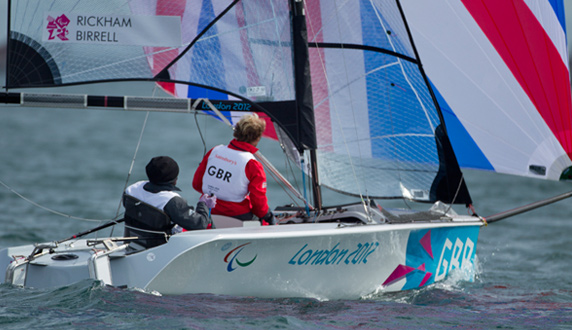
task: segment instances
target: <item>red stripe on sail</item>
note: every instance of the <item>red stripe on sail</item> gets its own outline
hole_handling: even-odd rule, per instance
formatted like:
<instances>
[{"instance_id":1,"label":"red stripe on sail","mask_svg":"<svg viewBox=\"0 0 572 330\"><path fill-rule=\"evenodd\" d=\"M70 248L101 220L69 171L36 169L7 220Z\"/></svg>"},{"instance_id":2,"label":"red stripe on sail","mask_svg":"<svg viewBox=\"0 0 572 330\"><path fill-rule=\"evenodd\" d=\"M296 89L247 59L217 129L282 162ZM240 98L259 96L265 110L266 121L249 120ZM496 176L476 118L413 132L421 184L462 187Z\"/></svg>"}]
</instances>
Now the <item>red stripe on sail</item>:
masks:
<instances>
[{"instance_id":1,"label":"red stripe on sail","mask_svg":"<svg viewBox=\"0 0 572 330\"><path fill-rule=\"evenodd\" d=\"M259 116L266 121L266 128L263 134L264 137L269 138L274 140L278 140L277 132L276 131L273 123L270 117L263 113L260 113Z\"/></svg>"},{"instance_id":2,"label":"red stripe on sail","mask_svg":"<svg viewBox=\"0 0 572 330\"><path fill-rule=\"evenodd\" d=\"M332 133L328 87L326 72L325 53L323 49L309 47L310 66L312 81L312 90L314 105L314 114L316 126L317 140L320 149L324 151L332 150ZM322 27L320 0L308 0L306 3L308 39L308 43L323 42L324 39Z\"/></svg>"},{"instance_id":3,"label":"red stripe on sail","mask_svg":"<svg viewBox=\"0 0 572 330\"><path fill-rule=\"evenodd\" d=\"M152 69L153 75L155 75L162 71L171 61L177 57L179 53L178 49L167 50L167 47L151 47L153 55ZM187 0L157 0L156 7L156 14L163 16L178 16L182 18L184 14ZM158 85L162 87L167 92L175 96L175 84L173 83L159 82ZM173 71L176 67L175 63L172 67Z\"/></svg>"},{"instance_id":4,"label":"red stripe on sail","mask_svg":"<svg viewBox=\"0 0 572 330\"><path fill-rule=\"evenodd\" d=\"M548 35L533 13L523 0L500 1L496 0L461 0L470 13L513 74L568 155L572 159L572 139L571 135L572 117L572 103L568 70L559 53Z\"/></svg>"},{"instance_id":5,"label":"red stripe on sail","mask_svg":"<svg viewBox=\"0 0 572 330\"><path fill-rule=\"evenodd\" d=\"M259 86L259 78L257 73L255 69L254 60L250 46L246 28L245 30L246 23L244 15L243 3L241 2L235 6L236 12L237 24L239 28L239 32L246 72L249 86Z\"/></svg>"},{"instance_id":6,"label":"red stripe on sail","mask_svg":"<svg viewBox=\"0 0 572 330\"><path fill-rule=\"evenodd\" d=\"M237 24L240 29L239 32L245 68L247 75L247 79L249 86L259 86L260 82L258 74L254 63L254 59L248 38L248 34L245 28L246 24L244 13L243 3L241 2L236 5L236 14ZM278 140L277 134L274 126L270 118L266 114L259 113L259 116L265 120L267 124L263 136L271 139Z\"/></svg>"}]
</instances>

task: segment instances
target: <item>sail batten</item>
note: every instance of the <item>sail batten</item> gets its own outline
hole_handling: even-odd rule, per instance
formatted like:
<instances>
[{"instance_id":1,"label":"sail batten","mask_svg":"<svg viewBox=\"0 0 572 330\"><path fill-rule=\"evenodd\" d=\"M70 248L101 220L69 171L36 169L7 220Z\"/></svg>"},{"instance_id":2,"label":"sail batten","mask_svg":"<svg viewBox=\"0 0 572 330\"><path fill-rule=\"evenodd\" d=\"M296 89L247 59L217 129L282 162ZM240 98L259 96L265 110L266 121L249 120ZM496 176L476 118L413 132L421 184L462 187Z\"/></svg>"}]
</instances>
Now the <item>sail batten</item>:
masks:
<instances>
[{"instance_id":1,"label":"sail batten","mask_svg":"<svg viewBox=\"0 0 572 330\"><path fill-rule=\"evenodd\" d=\"M284 137L297 153L315 150L315 155L304 154L306 164L315 158L319 183L346 194L385 198L405 198L420 201L471 202L458 166L553 180L565 179L572 165L572 102L561 0L472 1L356 0L337 1L319 0L291 1L223 0L179 1L147 0L113 1L19 0L11 2L11 15L16 18L10 28L8 87L64 86L106 81L154 81L173 96L186 99L207 98L232 123L246 112L260 112L271 123L265 135L273 138ZM116 26L83 27L77 17L109 18ZM180 32L178 46L164 46L178 38L176 32L161 41L163 25ZM150 26L128 32L127 21L139 22L147 16ZM139 38L151 26L148 38ZM134 40L122 41L124 35L133 36Z\"/></svg>"},{"instance_id":2,"label":"sail batten","mask_svg":"<svg viewBox=\"0 0 572 330\"><path fill-rule=\"evenodd\" d=\"M7 87L62 86L107 81L155 81L166 91L178 97L188 99L206 98L212 101L213 106L232 122L248 111L262 111L284 131L298 151L315 150L310 157L318 168L311 173L321 184L349 194L386 198L407 198L425 201L435 201L435 191L447 177L436 132L441 122L437 108L423 76L399 6L392 0L334 2L313 0L303 2L240 0L162 1L132 0L127 2L104 0L97 4L88 1L38 0L12 2L11 14L24 24L10 27L12 35L20 35L18 44L14 38L9 42L12 55L9 65L12 70L21 70L23 66L15 60L20 52L28 52L38 58L28 69L30 78L22 79L16 74L8 74ZM157 35L168 33L159 27L143 46L121 40L122 35L140 35L140 31L133 31L127 26L105 27L102 31L81 25L76 18L81 16L139 21L145 16L153 23L179 18L180 45L167 48ZM74 40L80 35L100 35L100 39ZM102 35L117 39L117 44L102 42ZM272 124L265 136L278 137ZM55 40L45 38L48 23ZM452 201L452 194L443 200Z\"/></svg>"},{"instance_id":3,"label":"sail batten","mask_svg":"<svg viewBox=\"0 0 572 330\"><path fill-rule=\"evenodd\" d=\"M306 1L307 15L309 30L314 32L309 39L312 72L312 81L316 118L326 118L323 126L317 120L318 156L320 163L320 183L337 191L357 196L367 193L368 197L383 198L405 198L429 202L439 198L453 203L455 193L442 193L450 184L443 185L442 180L446 181L448 169L441 163L446 158L440 158L442 144L437 141L436 131L441 123L439 112L422 73L401 12L396 1L348 1L342 2ZM471 200L464 191L455 202L465 203ZM453 180L452 186L458 187L458 178Z\"/></svg>"}]
</instances>

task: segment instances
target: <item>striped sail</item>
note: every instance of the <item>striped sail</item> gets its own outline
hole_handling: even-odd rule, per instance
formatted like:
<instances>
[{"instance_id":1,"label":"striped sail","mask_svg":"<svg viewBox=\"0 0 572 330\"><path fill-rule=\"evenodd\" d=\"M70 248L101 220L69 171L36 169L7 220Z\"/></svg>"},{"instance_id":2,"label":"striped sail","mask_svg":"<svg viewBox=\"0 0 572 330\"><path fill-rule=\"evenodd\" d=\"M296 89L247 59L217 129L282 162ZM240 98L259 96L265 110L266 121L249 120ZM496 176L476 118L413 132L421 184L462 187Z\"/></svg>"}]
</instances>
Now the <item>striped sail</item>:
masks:
<instances>
[{"instance_id":1,"label":"striped sail","mask_svg":"<svg viewBox=\"0 0 572 330\"><path fill-rule=\"evenodd\" d=\"M312 83L318 144L319 178L322 184L335 190L350 194L382 198L405 198L423 201L434 201L439 199L464 203L471 199L467 197L454 196L459 186L458 177L447 184L443 181L457 165L444 144L436 139L437 132L443 129L438 111L419 65L419 64L397 1L313 1L306 1ZM440 193L444 188L452 198L446 198ZM446 159L453 159L447 165Z\"/></svg>"},{"instance_id":2,"label":"striped sail","mask_svg":"<svg viewBox=\"0 0 572 330\"><path fill-rule=\"evenodd\" d=\"M267 101L292 101L294 97L294 88L288 2L284 1L239 1L217 0L192 1L176 0L148 1L131 2L132 11L145 15L164 15L177 16L181 18L185 46L177 49L145 48L154 75L158 75L167 68L169 80L185 82L180 84L172 82L159 83L166 91L178 97L194 98L207 98L211 100L238 100L242 97L256 102ZM238 121L245 111L257 110L248 105L240 103L221 103L213 102L215 107L223 113L232 124ZM277 138L273 125L268 125L265 135L272 138ZM271 120L265 114L261 113L262 117Z\"/></svg>"},{"instance_id":3,"label":"striped sail","mask_svg":"<svg viewBox=\"0 0 572 330\"><path fill-rule=\"evenodd\" d=\"M449 134L461 166L510 174L551 180L568 179L572 153L572 112L563 0L513 0L509 1L487 0L474 1L468 0L426 1L404 0L403 6L425 69L431 81L439 92Z\"/></svg>"},{"instance_id":4,"label":"striped sail","mask_svg":"<svg viewBox=\"0 0 572 330\"><path fill-rule=\"evenodd\" d=\"M441 114L423 71L408 29L409 8L402 9L398 0L307 0L303 2L305 18L300 21L292 8L301 5L298 1L275 0L169 0L95 1L79 0L19 0L11 2L11 25L10 29L8 87L60 86L96 82L141 80L156 81L167 91L180 98L208 98L233 121L249 111L262 112L280 128L277 132L266 132L270 137L286 132L285 143L292 140L296 153L309 148L316 151L320 184L348 194L382 198L405 198L420 201L471 202L444 126ZM134 25L122 26L105 25L108 18L113 22L131 19ZM72 40L91 31L91 39ZM91 20L94 26L80 25L80 15L83 23ZM430 74L431 83L438 83Z\"/></svg>"}]
</instances>

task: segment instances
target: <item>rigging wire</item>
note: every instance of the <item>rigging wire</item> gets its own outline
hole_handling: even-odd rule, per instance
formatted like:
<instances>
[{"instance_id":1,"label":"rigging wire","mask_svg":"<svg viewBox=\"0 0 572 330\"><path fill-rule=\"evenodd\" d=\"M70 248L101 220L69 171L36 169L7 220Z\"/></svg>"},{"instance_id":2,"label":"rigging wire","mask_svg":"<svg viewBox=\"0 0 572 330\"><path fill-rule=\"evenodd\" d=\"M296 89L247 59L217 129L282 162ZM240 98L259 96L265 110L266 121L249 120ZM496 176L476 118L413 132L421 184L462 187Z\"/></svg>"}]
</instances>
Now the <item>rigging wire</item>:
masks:
<instances>
[{"instance_id":1,"label":"rigging wire","mask_svg":"<svg viewBox=\"0 0 572 330\"><path fill-rule=\"evenodd\" d=\"M25 201L33 205L50 213L55 214L61 216L65 218L83 221L98 222L103 222L116 221L123 213L119 212L121 211L122 199L120 199L118 207L116 213L115 217L111 219L95 219L80 217L75 216L61 212L55 210L47 207L35 202L19 193L7 184L0 180L0 184L11 192ZM147 111L143 125L136 148L126 180L123 191L126 189L132 172L138 151L139 147L140 147L143 135L147 122L149 114L149 111ZM112 234L113 232L113 226L112 228Z\"/></svg>"},{"instance_id":2,"label":"rigging wire","mask_svg":"<svg viewBox=\"0 0 572 330\"><path fill-rule=\"evenodd\" d=\"M200 136L203 146L203 157L206 155L207 151L206 142L203 136L202 131L198 122L198 116L197 118L198 111L195 111L194 113L194 117L198 132Z\"/></svg>"},{"instance_id":3,"label":"rigging wire","mask_svg":"<svg viewBox=\"0 0 572 330\"><path fill-rule=\"evenodd\" d=\"M139 137L138 142L135 149L130 166L126 179L124 186L123 191L125 191L129 183L130 176L131 176L134 165L141 143L142 139L147 123L149 115L149 111L147 111L145 117L141 130ZM116 214L119 214L122 204L122 199L121 197L119 203L118 208Z\"/></svg>"},{"instance_id":4,"label":"rigging wire","mask_svg":"<svg viewBox=\"0 0 572 330\"><path fill-rule=\"evenodd\" d=\"M299 203L295 200L294 196L289 189L286 189L286 184L282 183L282 182L279 177L278 177L271 171L270 170L270 175L274 180L274 181L278 183L279 186L292 201L296 206L299 206ZM306 205L308 204L306 203L305 203Z\"/></svg>"},{"instance_id":5,"label":"rigging wire","mask_svg":"<svg viewBox=\"0 0 572 330\"><path fill-rule=\"evenodd\" d=\"M197 98L193 104L190 110L194 110L194 116L196 125L203 144L203 158L207 152L206 143L199 125L197 117L199 110L197 110L197 107L200 102L204 102L220 119L222 121L228 125L232 129L234 129L230 121L217 109L212 104L209 99L203 98Z\"/></svg>"},{"instance_id":6,"label":"rigging wire","mask_svg":"<svg viewBox=\"0 0 572 330\"><path fill-rule=\"evenodd\" d=\"M284 166L287 170L289 172L289 176L294 180L294 185L299 192L300 190L300 184L297 179L295 173L294 175L294 170L292 164L293 163L285 154L284 161Z\"/></svg>"},{"instance_id":7,"label":"rigging wire","mask_svg":"<svg viewBox=\"0 0 572 330\"><path fill-rule=\"evenodd\" d=\"M289 189L294 190L296 196L302 196L305 204L310 204L307 202L306 191L302 189L306 189L304 182L301 189L299 183L293 170L292 163L297 159L295 155L287 151L292 148L292 146L288 147L291 142L287 136L283 133L282 129L278 127L276 130L278 138L279 145L282 151L284 158L284 168L286 169L286 173L290 178L294 180L294 185L291 184L288 179L282 176L285 181L286 181L286 185L290 185ZM298 207L300 206L296 199L287 192L286 192L294 204ZM297 154L299 158L302 155ZM303 197L300 191L303 191ZM275 182L278 179L274 178ZM283 191L286 188L282 187Z\"/></svg>"},{"instance_id":8,"label":"rigging wire","mask_svg":"<svg viewBox=\"0 0 572 330\"><path fill-rule=\"evenodd\" d=\"M448 208L445 213L446 214L450 211L458 196L459 191L460 192L462 185L464 182L464 175L465 174L461 173L461 178L459 181L459 183L456 191L451 203L450 203Z\"/></svg>"},{"instance_id":9,"label":"rigging wire","mask_svg":"<svg viewBox=\"0 0 572 330\"><path fill-rule=\"evenodd\" d=\"M256 159L268 169L270 174L286 193L289 197L293 199L290 193L294 194L294 196L303 201L309 211L310 208L315 209L307 201L306 196L302 196L290 183L272 164L269 160L265 158L259 150L254 155ZM290 192L289 194L286 190L287 187Z\"/></svg>"},{"instance_id":10,"label":"rigging wire","mask_svg":"<svg viewBox=\"0 0 572 330\"><path fill-rule=\"evenodd\" d=\"M358 177L356 172L356 168L353 162L347 140L343 130L340 131L345 146L352 174L356 183L359 183ZM328 91L328 95L332 95L332 90L330 81L325 66L325 60L319 50L317 53L320 59L320 63L323 71ZM356 184L361 201L365 212L369 215L363 193L362 193L360 184ZM340 127L342 127L342 121L337 110L336 104L332 102L334 113ZM346 78L346 82L350 81L348 74L347 62L348 62L345 56L345 52L341 52L344 59ZM336 0L335 3L335 18L339 23L340 18L337 14L340 9ZM307 20L310 22L309 25L313 35L317 36L321 31L315 31L311 20ZM351 89L349 88L350 107L353 108L353 101ZM358 141L358 152L360 161L363 159L360 145ZM352 111L355 129L356 131L356 138L358 134L354 111ZM342 40L342 32L339 30L340 24L338 24L338 32L340 40Z\"/></svg>"},{"instance_id":11,"label":"rigging wire","mask_svg":"<svg viewBox=\"0 0 572 330\"><path fill-rule=\"evenodd\" d=\"M129 180L133 170L136 159L146 127L150 112L147 110L141 129L139 137L132 159L129 170L127 174L126 180L124 185L123 192L126 190L129 183ZM123 196L119 200L116 216L116 218L120 211L122 206ZM154 84L153 92L152 93L152 97L155 97L156 93L158 89L158 85ZM115 226L112 226L110 237L111 235L112 237Z\"/></svg>"},{"instance_id":12,"label":"rigging wire","mask_svg":"<svg viewBox=\"0 0 572 330\"><path fill-rule=\"evenodd\" d=\"M134 165L141 143L143 136L147 123L150 111L147 111L144 119L139 137L138 142L135 149L130 166L126 179L123 190L122 191L126 190L129 183L130 176L131 176ZM121 197L119 201L116 216L117 217L121 210L123 197ZM111 230L110 237L111 235L112 237L115 226L113 226Z\"/></svg>"},{"instance_id":13,"label":"rigging wire","mask_svg":"<svg viewBox=\"0 0 572 330\"><path fill-rule=\"evenodd\" d=\"M362 151L362 144L360 143L359 132L357 123L356 118L356 111L354 111L354 106L352 88L348 88L349 100L351 111L354 129L354 133L356 137L357 145L358 158L361 165L359 168L359 170L364 178L365 177L363 171L364 171ZM355 167L351 156L349 146L347 140L344 135L344 142L348 155L352 169L353 174L356 181L360 198L364 207L365 213L369 215L368 209L362 193ZM348 74L348 61L346 56L346 52L342 50L342 54L345 71L345 77L347 82L350 82L350 78ZM340 19L338 14L339 10L335 10L339 37L342 41L342 33L340 29ZM366 198L369 199L367 196L367 180L364 180L364 187L366 191ZM337 118L339 122L340 120L339 115ZM353 59L350 60L353 62Z\"/></svg>"},{"instance_id":14,"label":"rigging wire","mask_svg":"<svg viewBox=\"0 0 572 330\"><path fill-rule=\"evenodd\" d=\"M304 170L305 162L304 164L304 159L305 158L301 157L301 164L300 164L302 175L302 181L304 185L306 175L305 174ZM306 213L308 217L311 214L306 202ZM304 189L304 198L307 199L307 189ZM315 204L315 201L314 202Z\"/></svg>"},{"instance_id":15,"label":"rigging wire","mask_svg":"<svg viewBox=\"0 0 572 330\"><path fill-rule=\"evenodd\" d=\"M289 158L284 146L282 144L281 146L283 150L284 158L284 168L286 168L287 173L294 181L294 189L298 191L298 193L301 189L293 169L291 159ZM290 197L295 205L299 207L299 204L292 196ZM302 175L304 175L303 172Z\"/></svg>"},{"instance_id":16,"label":"rigging wire","mask_svg":"<svg viewBox=\"0 0 572 330\"><path fill-rule=\"evenodd\" d=\"M74 216L61 212L55 210L47 207L35 202L21 194L5 183L0 180L0 185L4 186L4 187L17 196L27 202L39 208L49 212L66 218L78 220L96 222L110 221L114 221L118 218L110 219L93 219Z\"/></svg>"}]
</instances>

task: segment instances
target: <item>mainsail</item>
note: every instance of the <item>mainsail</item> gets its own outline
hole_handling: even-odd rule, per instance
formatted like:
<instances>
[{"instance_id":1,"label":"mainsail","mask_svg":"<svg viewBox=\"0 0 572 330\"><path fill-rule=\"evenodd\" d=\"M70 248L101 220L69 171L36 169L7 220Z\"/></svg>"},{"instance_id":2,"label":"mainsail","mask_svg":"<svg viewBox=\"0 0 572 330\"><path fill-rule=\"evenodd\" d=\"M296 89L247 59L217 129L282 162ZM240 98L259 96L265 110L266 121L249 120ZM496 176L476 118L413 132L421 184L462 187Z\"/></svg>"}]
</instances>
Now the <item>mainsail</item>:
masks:
<instances>
[{"instance_id":1,"label":"mainsail","mask_svg":"<svg viewBox=\"0 0 572 330\"><path fill-rule=\"evenodd\" d=\"M10 24L7 88L62 86L96 82L144 80L158 82L164 89L180 98L207 98L230 119L238 118L246 111L258 111L266 114L286 136L285 145L292 143L294 154L301 151L319 170L319 183L346 194L379 198L404 198L426 202L441 201L467 204L471 201L449 141L437 100L424 73L399 2L392 0L301 1L219 0L187 1L140 0L124 1L74 1L21 0L10 2L10 14L18 24Z\"/></svg>"},{"instance_id":2,"label":"mainsail","mask_svg":"<svg viewBox=\"0 0 572 330\"><path fill-rule=\"evenodd\" d=\"M394 1L306 1L315 114L317 125L319 171L321 183L336 190L351 194L385 198L398 197L426 201L445 200L450 203L459 187L460 174L447 185L441 179L447 177L451 179L451 172L455 172L456 163L446 148L447 142L438 141L436 132L443 130L439 113L422 71L398 3ZM468 194L462 190L457 202L469 202Z\"/></svg>"}]
</instances>

